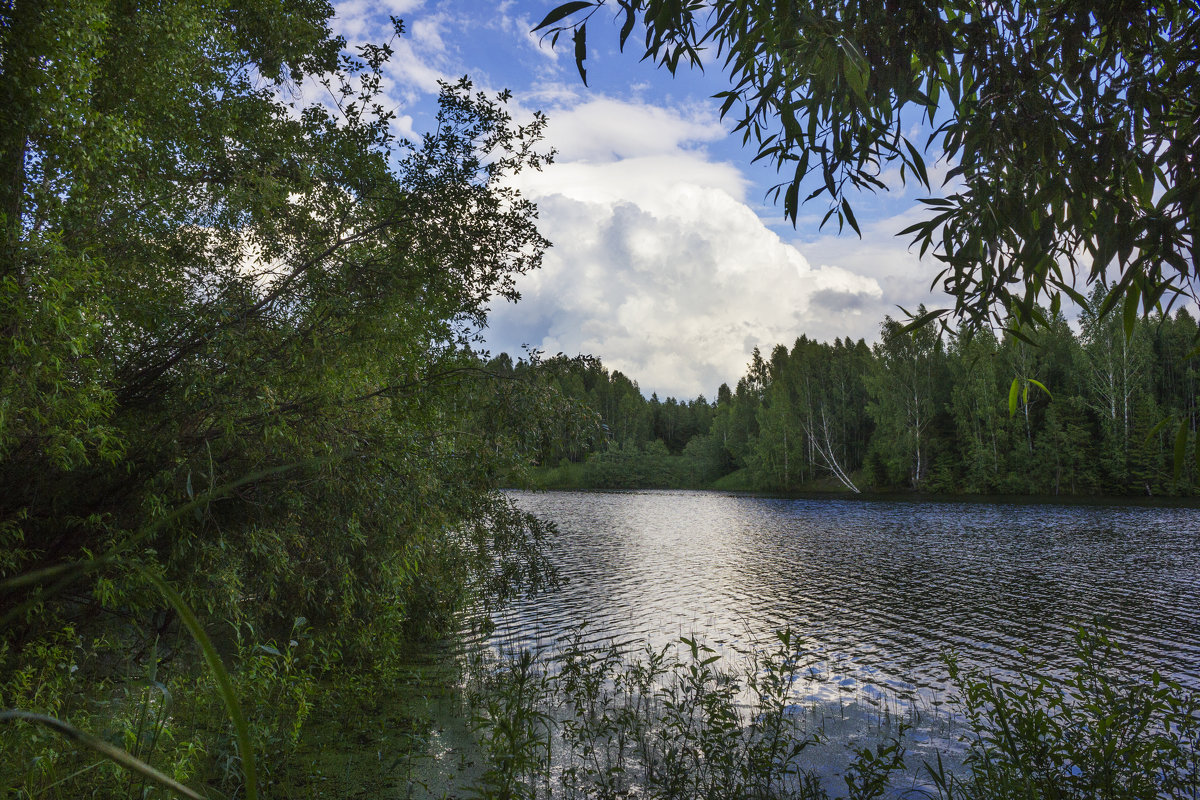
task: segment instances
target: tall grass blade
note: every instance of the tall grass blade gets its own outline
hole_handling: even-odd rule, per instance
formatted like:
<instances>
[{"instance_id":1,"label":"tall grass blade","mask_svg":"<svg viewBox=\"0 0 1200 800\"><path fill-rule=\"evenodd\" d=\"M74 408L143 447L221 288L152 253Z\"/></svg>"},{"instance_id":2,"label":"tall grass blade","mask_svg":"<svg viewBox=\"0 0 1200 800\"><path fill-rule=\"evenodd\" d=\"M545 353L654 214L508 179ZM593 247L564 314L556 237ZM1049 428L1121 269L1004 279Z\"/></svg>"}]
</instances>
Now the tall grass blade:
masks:
<instances>
[{"instance_id":1,"label":"tall grass blade","mask_svg":"<svg viewBox=\"0 0 1200 800\"><path fill-rule=\"evenodd\" d=\"M140 572L154 585L179 615L182 622L186 626L201 649L208 667L217 683L218 688L234 726L245 779L245 795L248 800L257 800L257 784L254 754L248 728L230 679L219 656L197 618L178 592L161 577L145 569Z\"/></svg>"}]
</instances>

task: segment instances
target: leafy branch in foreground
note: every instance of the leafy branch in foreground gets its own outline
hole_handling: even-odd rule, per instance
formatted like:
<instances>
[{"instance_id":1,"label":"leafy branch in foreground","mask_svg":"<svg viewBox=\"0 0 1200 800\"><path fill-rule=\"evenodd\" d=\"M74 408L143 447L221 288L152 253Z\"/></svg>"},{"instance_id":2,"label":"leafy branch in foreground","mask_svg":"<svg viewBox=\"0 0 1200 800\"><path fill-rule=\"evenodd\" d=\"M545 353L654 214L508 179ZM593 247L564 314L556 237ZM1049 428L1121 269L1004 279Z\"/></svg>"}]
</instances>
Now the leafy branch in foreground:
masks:
<instances>
[{"instance_id":1,"label":"leafy branch in foreground","mask_svg":"<svg viewBox=\"0 0 1200 800\"><path fill-rule=\"evenodd\" d=\"M624 49L635 29L643 31L642 57L674 73L682 65L726 70L731 88L718 94L722 115L735 118L734 130L782 175L772 194L793 224L803 201L825 197L830 218L859 231L851 204L855 192L885 190L910 180L932 192L938 175L925 159L931 150L942 169L941 193L924 199L926 218L900 232L941 264L934 282L955 298L954 313L976 328L994 320L1049 324L1037 303L1066 295L1083 306L1083 282L1116 285L1105 309L1123 307L1127 315L1195 296L1192 281L1200 275L1200 174L1194 161L1200 142L1196 85L1200 85L1200 7L1196 1L1108 5L1032 0L1004 4L969 0L941 0L937 3L765 2L758 0L618 0L619 42ZM587 53L586 34L604 0L558 4L534 29L553 39L571 31L580 72Z\"/></svg>"},{"instance_id":2,"label":"leafy branch in foreground","mask_svg":"<svg viewBox=\"0 0 1200 800\"><path fill-rule=\"evenodd\" d=\"M138 774L164 787L181 796L197 800L204 800L203 796L197 793L123 750L112 746L103 740L79 730L64 721L42 714L33 713L14 709L10 710L0 711L0 723L17 721L42 725L91 750L130 771Z\"/></svg>"},{"instance_id":3,"label":"leafy branch in foreground","mask_svg":"<svg viewBox=\"0 0 1200 800\"><path fill-rule=\"evenodd\" d=\"M441 87L436 125L416 142L397 140L382 86L391 41L350 50L330 29L331 8L324 0L172 3L18 2L0 9L0 360L0 705L63 720L91 736L102 730L179 783L201 782L242 796L278 777L320 684L348 680L446 628L465 604L543 577L538 525L518 513L496 489L499 476L521 461L519 439L482 449L473 422L497 401L477 386L477 333L496 298L515 298L514 278L537 267L547 243L536 231L534 206L513 189L512 175L546 164L540 115L515 124L506 94L482 94L466 79ZM129 778L106 761L97 766L39 725L0 728L0 784L28 794L120 794ZM172 696L172 713L146 694L149 674ZM298 617L310 621L295 646L286 645ZM316 83L328 92L315 99L301 90Z\"/></svg>"}]
</instances>

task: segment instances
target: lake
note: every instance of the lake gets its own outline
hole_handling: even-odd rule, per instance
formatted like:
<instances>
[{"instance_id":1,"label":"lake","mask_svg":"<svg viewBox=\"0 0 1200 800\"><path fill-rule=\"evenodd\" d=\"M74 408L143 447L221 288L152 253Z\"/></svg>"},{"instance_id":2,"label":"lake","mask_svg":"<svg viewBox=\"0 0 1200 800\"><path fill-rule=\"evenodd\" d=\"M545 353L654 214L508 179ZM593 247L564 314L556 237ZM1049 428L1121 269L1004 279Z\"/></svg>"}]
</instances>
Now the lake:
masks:
<instances>
[{"instance_id":1,"label":"lake","mask_svg":"<svg viewBox=\"0 0 1200 800\"><path fill-rule=\"evenodd\" d=\"M496 639L509 647L554 650L578 625L586 623L586 639L634 648L663 644L694 633L727 652L754 646L785 626L799 632L826 663L825 685L930 700L947 691L943 654L952 649L963 663L1002 675L1022 665L1021 650L1052 673L1067 663L1077 627L1102 618L1124 646L1131 671L1156 669L1188 686L1200 689L1200 510L1194 508L773 498L690 491L642 491L618 493L512 492L521 507L558 524L549 554L567 582L561 589L511 606L499 619Z\"/></svg>"}]
</instances>

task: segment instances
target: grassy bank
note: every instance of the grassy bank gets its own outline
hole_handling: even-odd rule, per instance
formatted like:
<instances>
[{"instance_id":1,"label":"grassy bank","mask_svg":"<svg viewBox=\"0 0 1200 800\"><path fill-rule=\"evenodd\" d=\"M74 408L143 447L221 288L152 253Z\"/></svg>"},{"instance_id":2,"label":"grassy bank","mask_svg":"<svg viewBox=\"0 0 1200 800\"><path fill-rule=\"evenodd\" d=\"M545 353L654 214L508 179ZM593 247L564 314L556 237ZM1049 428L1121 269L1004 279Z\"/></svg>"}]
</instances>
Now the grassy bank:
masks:
<instances>
[{"instance_id":1,"label":"grassy bank","mask_svg":"<svg viewBox=\"0 0 1200 800\"><path fill-rule=\"evenodd\" d=\"M701 470L685 456L659 456L651 458L626 458L627 471L613 466L611 460L590 459L584 462L561 461L558 465L530 467L524 475L528 488L544 490L677 489L708 489L722 491L748 492L770 490L758 481L751 470L743 468L718 477ZM794 492L833 493L845 494L849 491L832 477L796 484L789 490Z\"/></svg>"}]
</instances>

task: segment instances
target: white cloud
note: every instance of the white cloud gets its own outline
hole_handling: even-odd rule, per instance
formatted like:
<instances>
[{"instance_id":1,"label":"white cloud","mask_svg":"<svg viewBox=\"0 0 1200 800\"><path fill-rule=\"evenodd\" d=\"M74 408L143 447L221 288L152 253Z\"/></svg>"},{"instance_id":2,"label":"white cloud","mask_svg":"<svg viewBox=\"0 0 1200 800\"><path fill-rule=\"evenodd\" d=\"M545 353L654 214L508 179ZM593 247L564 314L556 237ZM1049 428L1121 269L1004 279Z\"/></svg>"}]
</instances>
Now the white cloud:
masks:
<instances>
[{"instance_id":1,"label":"white cloud","mask_svg":"<svg viewBox=\"0 0 1200 800\"><path fill-rule=\"evenodd\" d=\"M390 14L395 15L407 14L424 6L424 0L384 0L381 4Z\"/></svg>"},{"instance_id":2,"label":"white cloud","mask_svg":"<svg viewBox=\"0 0 1200 800\"><path fill-rule=\"evenodd\" d=\"M567 160L606 161L650 155L660 155L694 151L699 144L722 139L728 134L716 116L708 110L688 111L631 103L605 97L597 97L571 108L564 113L552 113L551 140Z\"/></svg>"},{"instance_id":3,"label":"white cloud","mask_svg":"<svg viewBox=\"0 0 1200 800\"><path fill-rule=\"evenodd\" d=\"M816 264L834 264L876 281L888 301L875 307L872 327L852 333L856 338L861 337L871 341L877 338L879 325L885 314L898 318L902 317L901 307L913 313L922 302L930 307L945 307L953 304L953 299L939 291L931 291L930 283L937 272L929 260L923 262L918 258L919 247L909 247L911 236L897 237L897 232L922 219L928 212L922 207L913 207L902 214L884 218L863 225L863 239L848 233L839 236L827 235L809 240L798 240L794 243Z\"/></svg>"},{"instance_id":4,"label":"white cloud","mask_svg":"<svg viewBox=\"0 0 1200 800\"><path fill-rule=\"evenodd\" d=\"M447 16L441 12L437 14L427 15L415 19L411 26L411 34L414 42L418 44L422 49L430 52L441 53L446 52L446 44L442 37L442 31L448 21Z\"/></svg>"},{"instance_id":5,"label":"white cloud","mask_svg":"<svg viewBox=\"0 0 1200 800\"><path fill-rule=\"evenodd\" d=\"M409 90L415 89L426 94L436 94L439 90L439 81L447 79L447 71L441 68L441 60L436 58L435 53L421 50L410 39L397 39L392 45L395 52L385 67L385 72L397 85ZM416 100L416 95L412 95L410 102Z\"/></svg>"},{"instance_id":6,"label":"white cloud","mask_svg":"<svg viewBox=\"0 0 1200 800\"><path fill-rule=\"evenodd\" d=\"M522 175L516 183L523 192L532 197L558 195L586 202L612 203L629 200L650 209L661 209L668 201L663 188L682 182L716 189L740 201L745 193L746 181L736 167L728 163L710 162L698 156L678 153L629 158L606 163L570 162L559 157L556 164L544 172Z\"/></svg>"},{"instance_id":7,"label":"white cloud","mask_svg":"<svg viewBox=\"0 0 1200 800\"><path fill-rule=\"evenodd\" d=\"M514 2L504 2L495 8L495 27L527 46L551 63L557 62L559 52L552 44L551 37L545 36L543 32L533 30L536 23L533 18L523 13L511 14Z\"/></svg>"},{"instance_id":8,"label":"white cloud","mask_svg":"<svg viewBox=\"0 0 1200 800\"><path fill-rule=\"evenodd\" d=\"M801 252L769 230L743 200L747 181L733 165L710 162L699 144L725 133L715 124L669 109L635 106L604 98L552 116L551 142L565 155L564 162L522 179L519 187L539 203L542 232L555 243L542 270L521 279L522 302L495 309L488 338L494 349L514 350L526 343L550 352L589 353L640 381L644 390L679 396L712 395L719 384L738 380L753 348L791 342L802 333L830 339L878 327L883 295L877 279L831 263L814 268ZM619 125L598 124L600 119L617 120ZM614 143L610 131L620 126Z\"/></svg>"},{"instance_id":9,"label":"white cloud","mask_svg":"<svg viewBox=\"0 0 1200 800\"><path fill-rule=\"evenodd\" d=\"M558 150L557 162L544 172L522 175L515 185L540 204L542 232L555 243L540 272L520 279L521 303L494 309L488 338L492 349L516 353L524 343L552 352L589 353L638 380L645 390L680 396L711 395L721 382L734 382L743 373L752 349L790 343L802 333L826 340L839 336L875 338L881 317L924 290L927 277L892 233L904 225L864 226L865 240L827 237L805 244L785 242L763 222L780 211L758 206L761 191L745 163L716 159L709 152L724 147L730 133L709 102L642 101L650 87L628 83L618 90L632 102L581 88L568 64L556 64L529 33L528 8L503 3L484 15L451 3L433 3L406 18L412 34L394 41L385 90L396 102L398 132L411 137L415 126L428 124L439 78L471 73L482 90L520 73L513 115L526 120L535 106L548 110L548 144ZM345 0L337 5L337 29L351 41L387 41L391 36L385 13L363 0ZM487 65L496 73L478 69L479 37L489 37ZM422 4L392 0L387 12L411 12Z\"/></svg>"},{"instance_id":10,"label":"white cloud","mask_svg":"<svg viewBox=\"0 0 1200 800\"><path fill-rule=\"evenodd\" d=\"M393 132L400 138L415 142L419 141L421 136L415 129L413 116L408 114L397 114L392 123Z\"/></svg>"},{"instance_id":11,"label":"white cloud","mask_svg":"<svg viewBox=\"0 0 1200 800\"><path fill-rule=\"evenodd\" d=\"M555 108L566 108L575 104L579 101L580 89L576 85L555 80L548 80L535 84L521 94L521 100L538 107Z\"/></svg>"}]
</instances>

